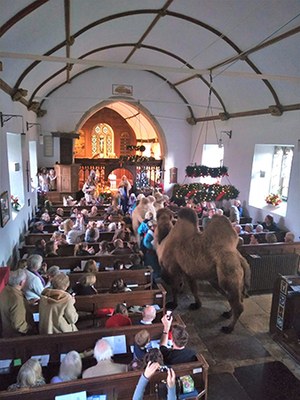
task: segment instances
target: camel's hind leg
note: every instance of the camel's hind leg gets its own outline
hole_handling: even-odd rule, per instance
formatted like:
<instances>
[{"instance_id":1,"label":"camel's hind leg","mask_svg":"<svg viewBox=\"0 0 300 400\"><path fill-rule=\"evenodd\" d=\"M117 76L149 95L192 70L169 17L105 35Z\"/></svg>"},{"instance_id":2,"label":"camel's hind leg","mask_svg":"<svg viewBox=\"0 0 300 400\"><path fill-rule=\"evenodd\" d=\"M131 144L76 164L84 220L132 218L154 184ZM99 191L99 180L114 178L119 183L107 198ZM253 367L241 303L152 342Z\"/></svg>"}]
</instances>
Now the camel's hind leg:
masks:
<instances>
[{"instance_id":1,"label":"camel's hind leg","mask_svg":"<svg viewBox=\"0 0 300 400\"><path fill-rule=\"evenodd\" d=\"M234 289L229 292L227 292L227 298L229 303L231 307L231 309L228 313L224 313L223 316L230 318L232 315L232 320L228 326L223 326L221 330L225 333L230 333L232 332L234 328L236 323L244 309L243 303L242 302L241 295L238 290L237 292L234 287Z\"/></svg>"},{"instance_id":2,"label":"camel's hind leg","mask_svg":"<svg viewBox=\"0 0 300 400\"><path fill-rule=\"evenodd\" d=\"M220 262L217 266L217 270L218 280L219 286L225 291L231 310L223 314L226 318L230 318L232 314L232 319L231 323L227 326L222 326L222 331L225 333L231 333L234 328L236 323L244 309L242 301L243 296L244 280L244 275L243 270L240 265L240 263L235 263L235 257L231 258L229 256L227 261Z\"/></svg>"}]
</instances>

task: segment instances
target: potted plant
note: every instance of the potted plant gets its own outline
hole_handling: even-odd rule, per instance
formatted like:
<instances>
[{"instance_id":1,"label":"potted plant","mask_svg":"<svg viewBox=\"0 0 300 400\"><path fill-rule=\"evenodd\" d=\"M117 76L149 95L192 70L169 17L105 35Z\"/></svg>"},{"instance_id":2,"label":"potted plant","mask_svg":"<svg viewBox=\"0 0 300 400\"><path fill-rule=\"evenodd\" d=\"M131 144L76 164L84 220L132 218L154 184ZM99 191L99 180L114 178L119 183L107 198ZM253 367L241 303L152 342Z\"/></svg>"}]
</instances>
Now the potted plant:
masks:
<instances>
[{"instance_id":1,"label":"potted plant","mask_svg":"<svg viewBox=\"0 0 300 400\"><path fill-rule=\"evenodd\" d=\"M272 205L272 206L276 206L280 205L280 204L282 201L281 197L279 196L281 195L271 193L271 194L268 195L265 199L266 203Z\"/></svg>"}]
</instances>

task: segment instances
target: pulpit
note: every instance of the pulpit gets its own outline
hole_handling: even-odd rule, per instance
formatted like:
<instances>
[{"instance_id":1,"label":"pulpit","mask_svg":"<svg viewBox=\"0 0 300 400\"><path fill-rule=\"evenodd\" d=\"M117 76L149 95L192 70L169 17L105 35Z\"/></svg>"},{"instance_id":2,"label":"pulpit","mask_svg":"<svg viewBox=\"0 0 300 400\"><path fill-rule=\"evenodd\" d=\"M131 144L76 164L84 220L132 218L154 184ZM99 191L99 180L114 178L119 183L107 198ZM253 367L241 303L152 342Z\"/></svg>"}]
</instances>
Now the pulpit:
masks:
<instances>
[{"instance_id":1,"label":"pulpit","mask_svg":"<svg viewBox=\"0 0 300 400\"><path fill-rule=\"evenodd\" d=\"M79 173L80 165L76 164L67 164L69 165L61 164L56 164L55 166L55 170L57 178L57 191L60 192L69 192L74 193L78 191L79 189Z\"/></svg>"}]
</instances>

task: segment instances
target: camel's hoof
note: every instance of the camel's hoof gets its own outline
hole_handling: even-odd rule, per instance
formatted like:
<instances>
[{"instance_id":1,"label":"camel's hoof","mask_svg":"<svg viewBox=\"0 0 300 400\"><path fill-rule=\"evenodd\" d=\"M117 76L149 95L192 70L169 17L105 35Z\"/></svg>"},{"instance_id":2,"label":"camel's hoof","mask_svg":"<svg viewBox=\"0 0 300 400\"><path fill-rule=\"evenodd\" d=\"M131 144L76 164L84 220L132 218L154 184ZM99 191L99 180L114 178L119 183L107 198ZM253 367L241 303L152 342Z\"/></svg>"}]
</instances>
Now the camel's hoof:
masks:
<instances>
[{"instance_id":1,"label":"camel's hoof","mask_svg":"<svg viewBox=\"0 0 300 400\"><path fill-rule=\"evenodd\" d=\"M233 330L233 328L229 326L223 326L221 329L222 332L226 334L230 334Z\"/></svg>"},{"instance_id":2,"label":"camel's hoof","mask_svg":"<svg viewBox=\"0 0 300 400\"><path fill-rule=\"evenodd\" d=\"M200 308L201 307L201 303L191 303L189 307L190 310L195 310Z\"/></svg>"},{"instance_id":3,"label":"camel's hoof","mask_svg":"<svg viewBox=\"0 0 300 400\"><path fill-rule=\"evenodd\" d=\"M222 317L223 317L227 319L231 318L232 314L232 312L231 311L227 311L222 313Z\"/></svg>"}]
</instances>

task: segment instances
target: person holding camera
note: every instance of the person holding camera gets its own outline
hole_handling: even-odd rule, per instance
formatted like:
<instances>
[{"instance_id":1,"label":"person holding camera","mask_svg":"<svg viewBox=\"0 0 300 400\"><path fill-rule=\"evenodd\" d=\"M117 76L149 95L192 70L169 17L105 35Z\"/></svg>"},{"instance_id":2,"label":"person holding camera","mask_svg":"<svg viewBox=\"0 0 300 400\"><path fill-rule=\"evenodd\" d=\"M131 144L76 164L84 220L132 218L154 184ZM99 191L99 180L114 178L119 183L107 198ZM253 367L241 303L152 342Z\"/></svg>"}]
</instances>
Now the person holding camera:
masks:
<instances>
[{"instance_id":1,"label":"person holding camera","mask_svg":"<svg viewBox=\"0 0 300 400\"><path fill-rule=\"evenodd\" d=\"M172 326L172 337L173 345L171 349L167 347L169 332L170 331L173 319L172 315L165 314L161 320L164 326L163 331L160 342L160 350L163 355L165 364L170 365L189 362L196 361L197 359L195 351L186 347L188 341L189 335L185 327L178 325Z\"/></svg>"},{"instance_id":2,"label":"person holding camera","mask_svg":"<svg viewBox=\"0 0 300 400\"><path fill-rule=\"evenodd\" d=\"M139 380L134 393L132 400L142 400L147 385L153 375L157 371L161 370L161 365L157 362L153 362L149 361L144 371ZM176 400L176 387L175 380L176 378L174 370L168 367L167 372L167 400Z\"/></svg>"}]
</instances>

